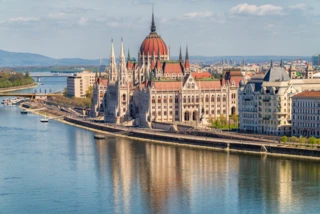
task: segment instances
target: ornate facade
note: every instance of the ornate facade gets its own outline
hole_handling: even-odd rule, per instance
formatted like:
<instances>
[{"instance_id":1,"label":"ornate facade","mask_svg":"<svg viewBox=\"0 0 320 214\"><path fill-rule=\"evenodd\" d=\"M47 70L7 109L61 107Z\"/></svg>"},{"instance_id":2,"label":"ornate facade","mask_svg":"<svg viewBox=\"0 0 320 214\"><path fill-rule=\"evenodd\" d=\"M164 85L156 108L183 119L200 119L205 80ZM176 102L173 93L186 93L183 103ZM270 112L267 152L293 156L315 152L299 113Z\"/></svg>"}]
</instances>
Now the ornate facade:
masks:
<instances>
[{"instance_id":1,"label":"ornate facade","mask_svg":"<svg viewBox=\"0 0 320 214\"><path fill-rule=\"evenodd\" d=\"M119 63L116 63L113 41L111 45L110 65L107 70L108 79L108 83L103 101L104 109L105 122L121 124L129 124L144 127L150 127L152 122L180 123L197 125L212 118L218 117L222 114L229 118L229 115L238 114L238 98L237 93L239 82L244 78L239 70L232 70L224 71L222 79L216 79L207 72L191 72L190 68L189 55L187 46L185 58L182 57L181 48L179 60L170 60L168 49L165 43L157 33L153 14L152 17L151 32L144 40L139 51L137 61L131 59L129 53L127 59L125 58L123 42L121 40Z\"/></svg>"}]
</instances>

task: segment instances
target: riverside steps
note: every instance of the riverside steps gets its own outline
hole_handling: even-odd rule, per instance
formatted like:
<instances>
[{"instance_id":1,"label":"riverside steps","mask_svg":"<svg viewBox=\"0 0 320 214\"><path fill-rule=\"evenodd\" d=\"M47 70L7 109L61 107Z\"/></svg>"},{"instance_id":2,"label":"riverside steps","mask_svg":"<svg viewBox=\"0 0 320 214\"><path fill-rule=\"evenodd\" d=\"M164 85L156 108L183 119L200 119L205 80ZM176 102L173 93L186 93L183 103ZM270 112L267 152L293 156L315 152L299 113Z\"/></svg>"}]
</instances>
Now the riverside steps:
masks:
<instances>
[{"instance_id":1,"label":"riverside steps","mask_svg":"<svg viewBox=\"0 0 320 214\"><path fill-rule=\"evenodd\" d=\"M126 127L118 125L113 124L99 123L92 122L70 117L64 117L65 121L85 128L89 128L94 129L98 131L103 131L127 137L133 137L147 140L160 141L164 143L174 143L183 145L187 145L205 147L229 151L233 151L252 152L257 153L274 155L293 156L305 158L320 158L320 149L310 149L289 147L285 145L274 143L274 141L268 140L257 142L258 140L254 141L235 139L213 138L211 137L197 136L185 134L173 133L157 130L151 129L147 129L132 127Z\"/></svg>"}]
</instances>

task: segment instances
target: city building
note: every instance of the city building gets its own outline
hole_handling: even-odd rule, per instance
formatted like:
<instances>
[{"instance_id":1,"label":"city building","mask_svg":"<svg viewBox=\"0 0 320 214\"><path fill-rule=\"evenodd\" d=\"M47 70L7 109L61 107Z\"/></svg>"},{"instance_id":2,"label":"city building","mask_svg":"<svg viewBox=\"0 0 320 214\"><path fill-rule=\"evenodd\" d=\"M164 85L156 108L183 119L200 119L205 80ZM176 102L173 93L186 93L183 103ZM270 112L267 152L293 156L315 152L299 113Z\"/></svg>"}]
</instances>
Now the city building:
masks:
<instances>
[{"instance_id":1,"label":"city building","mask_svg":"<svg viewBox=\"0 0 320 214\"><path fill-rule=\"evenodd\" d=\"M292 99L292 133L291 131L292 136L305 136L309 137L313 136L316 137L320 137L320 91L306 91L295 95Z\"/></svg>"},{"instance_id":2,"label":"city building","mask_svg":"<svg viewBox=\"0 0 320 214\"><path fill-rule=\"evenodd\" d=\"M291 117L292 119L291 111L292 97L296 94L301 92L320 89L320 81L316 79L290 79L290 77L283 67L274 67L271 62L271 67L262 79L261 77L252 79L246 84L241 86L239 90L239 115L240 131L259 133L274 135L291 135Z\"/></svg>"},{"instance_id":3,"label":"city building","mask_svg":"<svg viewBox=\"0 0 320 214\"><path fill-rule=\"evenodd\" d=\"M320 55L318 54L316 54L312 56L311 61L314 66L319 66L320 64Z\"/></svg>"},{"instance_id":4,"label":"city building","mask_svg":"<svg viewBox=\"0 0 320 214\"><path fill-rule=\"evenodd\" d=\"M104 107L105 109L104 102L105 96L107 88L108 80L102 78L101 72L99 76L96 74L95 78L95 82L93 90L92 102L90 115L92 116L90 117L95 117L104 116Z\"/></svg>"},{"instance_id":5,"label":"city building","mask_svg":"<svg viewBox=\"0 0 320 214\"><path fill-rule=\"evenodd\" d=\"M151 127L151 122L180 123L192 125L204 124L211 119L217 118L221 115L225 115L228 120L231 114L238 114L238 100L237 93L240 81L244 78L240 70L229 69L224 71L220 79L216 79L208 72L192 72L189 57L188 46L186 49L186 54L183 59L181 47L178 60L170 60L168 49L163 39L157 34L154 19L154 15L152 13L151 32L142 43L138 55L138 61L131 60L129 52L127 60L125 56L123 41L121 41L119 63L116 63L113 41L111 47L110 64L107 69L108 83L103 103L106 122L136 125L143 127Z\"/></svg>"},{"instance_id":6,"label":"city building","mask_svg":"<svg viewBox=\"0 0 320 214\"><path fill-rule=\"evenodd\" d=\"M89 71L82 71L84 72L74 74L74 75L67 78L67 96L72 97L77 97L81 98L85 97L88 90L90 86L93 86L95 82L95 73L93 73Z\"/></svg>"}]
</instances>

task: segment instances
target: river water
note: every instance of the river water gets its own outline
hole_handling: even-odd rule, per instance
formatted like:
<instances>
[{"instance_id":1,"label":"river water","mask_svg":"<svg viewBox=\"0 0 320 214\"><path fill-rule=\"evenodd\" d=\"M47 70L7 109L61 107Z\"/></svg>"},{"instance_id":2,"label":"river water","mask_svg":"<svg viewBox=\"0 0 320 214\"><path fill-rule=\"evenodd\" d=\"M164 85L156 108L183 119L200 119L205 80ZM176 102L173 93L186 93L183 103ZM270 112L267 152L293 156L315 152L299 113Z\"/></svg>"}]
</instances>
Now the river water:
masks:
<instances>
[{"instance_id":1,"label":"river water","mask_svg":"<svg viewBox=\"0 0 320 214\"><path fill-rule=\"evenodd\" d=\"M18 107L8 107L0 106L0 213L318 213L320 209L320 165L318 161L295 159L238 153L231 153L158 144L109 136L104 140L93 140L94 133L89 131L54 121L44 124L40 123L40 116L31 114L21 115ZM49 81L40 87L63 88L64 81Z\"/></svg>"}]
</instances>

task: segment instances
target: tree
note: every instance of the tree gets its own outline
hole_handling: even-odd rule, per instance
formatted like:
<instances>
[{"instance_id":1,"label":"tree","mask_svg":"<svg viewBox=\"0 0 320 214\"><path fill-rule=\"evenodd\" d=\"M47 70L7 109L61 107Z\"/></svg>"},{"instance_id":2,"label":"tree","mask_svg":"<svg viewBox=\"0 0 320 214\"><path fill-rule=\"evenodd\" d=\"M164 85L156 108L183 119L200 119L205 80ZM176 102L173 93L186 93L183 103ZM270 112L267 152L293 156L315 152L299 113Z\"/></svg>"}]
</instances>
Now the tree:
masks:
<instances>
[{"instance_id":1,"label":"tree","mask_svg":"<svg viewBox=\"0 0 320 214\"><path fill-rule=\"evenodd\" d=\"M280 140L282 142L287 142L288 140L287 136L282 136Z\"/></svg>"},{"instance_id":2,"label":"tree","mask_svg":"<svg viewBox=\"0 0 320 214\"><path fill-rule=\"evenodd\" d=\"M318 141L317 140L316 138L312 136L312 137L309 138L308 143L310 144L314 144Z\"/></svg>"},{"instance_id":3,"label":"tree","mask_svg":"<svg viewBox=\"0 0 320 214\"><path fill-rule=\"evenodd\" d=\"M291 142L299 142L299 139L297 137L293 136L289 138L288 141Z\"/></svg>"},{"instance_id":4,"label":"tree","mask_svg":"<svg viewBox=\"0 0 320 214\"><path fill-rule=\"evenodd\" d=\"M29 78L30 76L30 74L28 70L25 74L25 78Z\"/></svg>"}]
</instances>

